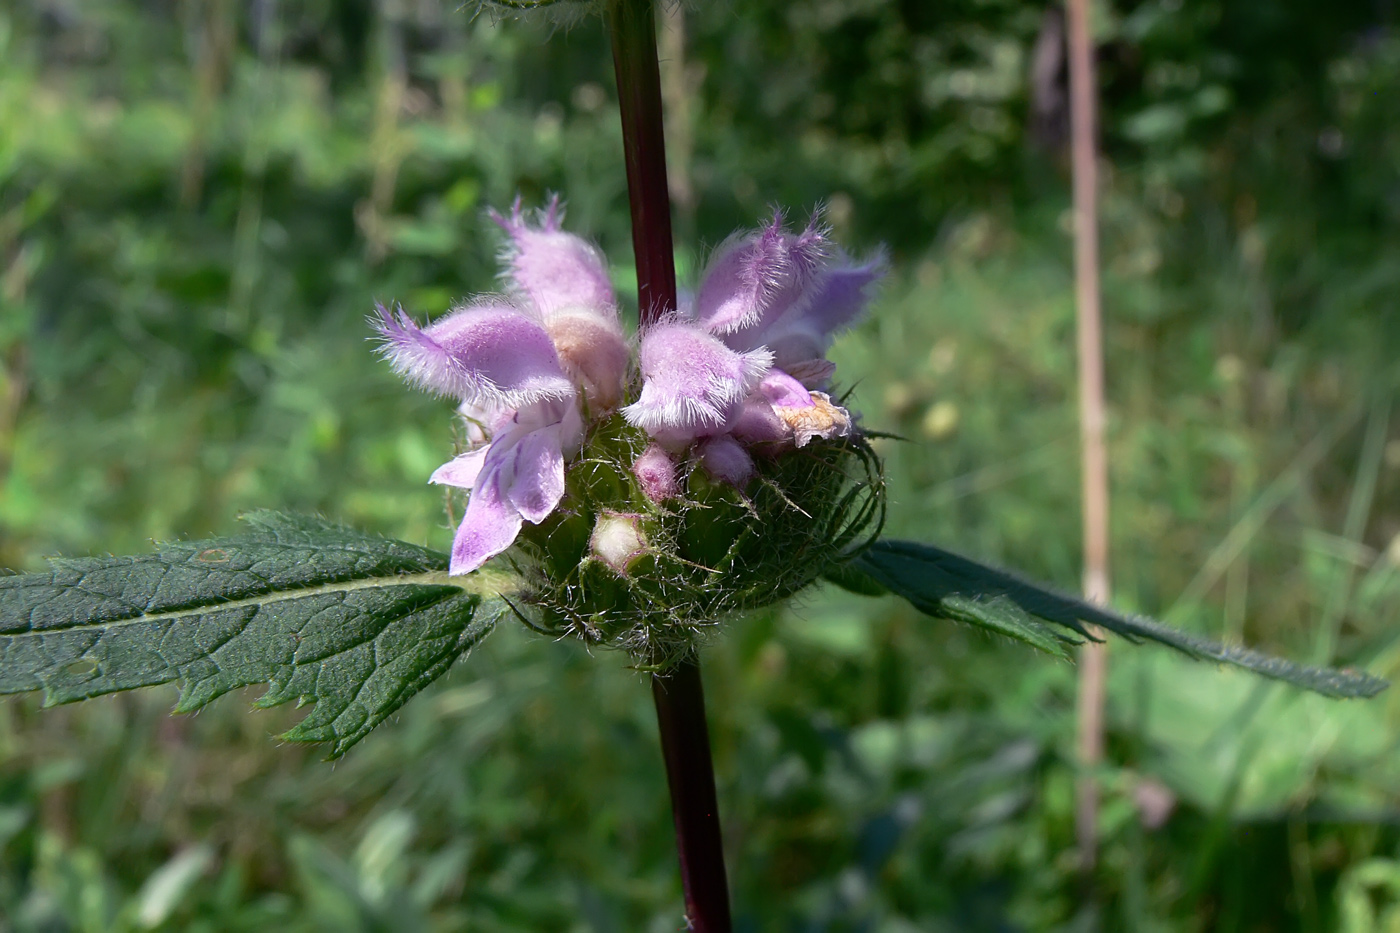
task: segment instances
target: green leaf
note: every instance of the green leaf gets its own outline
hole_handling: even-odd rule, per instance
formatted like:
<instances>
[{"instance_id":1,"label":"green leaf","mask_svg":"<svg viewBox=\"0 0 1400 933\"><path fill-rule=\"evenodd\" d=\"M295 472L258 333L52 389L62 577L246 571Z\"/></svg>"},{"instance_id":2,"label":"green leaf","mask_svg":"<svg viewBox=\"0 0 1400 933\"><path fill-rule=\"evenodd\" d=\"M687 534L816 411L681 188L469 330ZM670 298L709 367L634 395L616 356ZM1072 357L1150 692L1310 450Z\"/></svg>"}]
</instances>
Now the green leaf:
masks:
<instances>
[{"instance_id":1,"label":"green leaf","mask_svg":"<svg viewBox=\"0 0 1400 933\"><path fill-rule=\"evenodd\" d=\"M955 621L982 627L997 633L1023 642L1065 660L1070 658L1065 644L1079 644L1080 640L1056 632L1030 615L1011 599L1000 595L988 599L970 598L959 594L943 597L938 607L938 614Z\"/></svg>"},{"instance_id":2,"label":"green leaf","mask_svg":"<svg viewBox=\"0 0 1400 933\"><path fill-rule=\"evenodd\" d=\"M834 564L823 575L826 580L852 593L865 596L879 596L889 593L885 587L869 574L856 567L855 561Z\"/></svg>"},{"instance_id":3,"label":"green leaf","mask_svg":"<svg viewBox=\"0 0 1400 933\"><path fill-rule=\"evenodd\" d=\"M331 758L341 755L486 635L501 615L499 600L485 598L479 577L447 577L447 557L429 550L349 529L322 519L260 512L245 517L249 533L235 538L164 544L148 556L51 560L51 572L0 577L0 694L43 690L46 706L177 680L183 689L176 711L191 712L232 689L262 683L269 686L256 705L266 707L293 700L316 705L285 739L332 742Z\"/></svg>"},{"instance_id":4,"label":"green leaf","mask_svg":"<svg viewBox=\"0 0 1400 933\"><path fill-rule=\"evenodd\" d=\"M935 547L911 542L884 540L876 543L851 563L855 571L865 574L931 616L975 624L1058 653L1046 645L1049 638L1072 642L1071 637L1051 631L1035 619L1062 626L1085 638L1093 638L1082 623L1091 623L1135 641L1145 639L1167 645L1197 659L1227 663L1331 697L1372 697L1386 688L1389 682L1361 672L1301 665L1245 648L1227 646L1162 625L1144 617L1126 616ZM1018 607L1022 615L1008 611L1007 605Z\"/></svg>"}]
</instances>

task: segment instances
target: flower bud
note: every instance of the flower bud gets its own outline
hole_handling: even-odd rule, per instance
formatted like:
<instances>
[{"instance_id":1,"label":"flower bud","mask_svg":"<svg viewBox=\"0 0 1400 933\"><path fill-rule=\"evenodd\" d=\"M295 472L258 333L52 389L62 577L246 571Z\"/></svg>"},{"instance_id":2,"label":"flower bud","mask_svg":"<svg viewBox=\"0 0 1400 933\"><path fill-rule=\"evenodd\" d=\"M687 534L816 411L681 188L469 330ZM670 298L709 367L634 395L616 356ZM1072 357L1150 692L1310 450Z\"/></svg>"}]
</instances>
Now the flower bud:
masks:
<instances>
[{"instance_id":1,"label":"flower bud","mask_svg":"<svg viewBox=\"0 0 1400 933\"><path fill-rule=\"evenodd\" d=\"M625 575L631 565L648 550L648 541L642 526L642 515L605 511L599 514L590 541L591 554L620 574Z\"/></svg>"},{"instance_id":2,"label":"flower bud","mask_svg":"<svg viewBox=\"0 0 1400 933\"><path fill-rule=\"evenodd\" d=\"M651 502L658 503L677 497L680 491L676 473L676 464L660 446L653 444L637 458L633 465L632 469L644 493Z\"/></svg>"},{"instance_id":3,"label":"flower bud","mask_svg":"<svg viewBox=\"0 0 1400 933\"><path fill-rule=\"evenodd\" d=\"M709 475L718 480L741 490L754 475L754 462L748 453L738 441L726 434L706 439L699 449L701 465Z\"/></svg>"}]
</instances>

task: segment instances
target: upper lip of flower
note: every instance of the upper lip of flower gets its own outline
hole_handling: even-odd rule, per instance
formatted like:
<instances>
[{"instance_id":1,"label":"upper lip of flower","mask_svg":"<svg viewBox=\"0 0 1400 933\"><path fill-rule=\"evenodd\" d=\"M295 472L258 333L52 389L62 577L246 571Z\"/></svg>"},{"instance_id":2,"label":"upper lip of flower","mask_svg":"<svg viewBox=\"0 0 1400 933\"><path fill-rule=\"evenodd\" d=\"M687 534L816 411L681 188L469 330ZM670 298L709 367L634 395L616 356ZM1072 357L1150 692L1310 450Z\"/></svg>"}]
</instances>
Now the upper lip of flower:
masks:
<instances>
[{"instance_id":1,"label":"upper lip of flower","mask_svg":"<svg viewBox=\"0 0 1400 933\"><path fill-rule=\"evenodd\" d=\"M540 214L538 227L529 225L517 196L508 217L493 211L489 215L507 233L509 240L502 253L505 280L509 291L529 304L546 323L555 312L581 308L593 309L616 322L616 301L604 256L598 248L582 238L562 231L563 211L557 194Z\"/></svg>"},{"instance_id":2,"label":"upper lip of flower","mask_svg":"<svg viewBox=\"0 0 1400 933\"><path fill-rule=\"evenodd\" d=\"M863 262L855 262L832 246L817 214L799 234L786 231L781 213L775 213L770 223L755 233L725 241L711 259L686 316L739 351L765 345L773 351L778 365L823 357L834 334L853 324L869 302L869 287L883 275L887 264L882 251ZM778 345L790 342L796 351L801 336L802 352L784 359Z\"/></svg>"},{"instance_id":3,"label":"upper lip of flower","mask_svg":"<svg viewBox=\"0 0 1400 933\"><path fill-rule=\"evenodd\" d=\"M422 329L400 309L396 313L379 304L377 328L383 340L381 352L397 372L420 387L461 400L500 409L517 407L544 399L569 397L575 391L560 362L554 343L540 323L508 303L483 303L462 307Z\"/></svg>"},{"instance_id":4,"label":"upper lip of flower","mask_svg":"<svg viewBox=\"0 0 1400 933\"><path fill-rule=\"evenodd\" d=\"M642 336L640 348L642 387L638 400L622 410L628 420L655 435L676 431L693 437L722 430L771 365L771 354L764 350L739 353L724 345L720 340L689 323L675 320L652 325Z\"/></svg>"}]
</instances>

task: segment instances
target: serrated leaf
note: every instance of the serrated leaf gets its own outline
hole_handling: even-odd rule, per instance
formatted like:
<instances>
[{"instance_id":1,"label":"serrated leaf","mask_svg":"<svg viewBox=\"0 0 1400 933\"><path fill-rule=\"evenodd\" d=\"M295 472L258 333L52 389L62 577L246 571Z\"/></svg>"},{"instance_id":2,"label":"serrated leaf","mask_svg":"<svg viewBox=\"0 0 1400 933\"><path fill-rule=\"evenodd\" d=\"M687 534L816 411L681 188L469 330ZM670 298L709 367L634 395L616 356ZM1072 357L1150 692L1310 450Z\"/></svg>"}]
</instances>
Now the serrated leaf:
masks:
<instances>
[{"instance_id":1,"label":"serrated leaf","mask_svg":"<svg viewBox=\"0 0 1400 933\"><path fill-rule=\"evenodd\" d=\"M1023 642L1067 661L1070 656L1065 647L1066 643L1077 644L1080 640L1061 635L1031 616L1012 600L1004 596L995 596L989 599L979 599L953 594L941 600L938 609L940 614L952 620L974 625Z\"/></svg>"},{"instance_id":2,"label":"serrated leaf","mask_svg":"<svg viewBox=\"0 0 1400 933\"><path fill-rule=\"evenodd\" d=\"M1133 640L1146 639L1174 648L1194 658L1230 664L1331 697L1355 698L1375 696L1389 685L1387 681L1361 672L1302 665L1245 648L1228 646L1168 627L1148 618L1120 614L936 547L910 542L880 540L852 562L854 567L929 615L976 624L1026 641L1025 633L1002 630L1010 617L1000 611L988 614L987 609L1004 599L1032 617L1064 627L1083 637L1092 637L1082 623L1090 623ZM969 614L969 604L979 609Z\"/></svg>"},{"instance_id":3,"label":"serrated leaf","mask_svg":"<svg viewBox=\"0 0 1400 933\"><path fill-rule=\"evenodd\" d=\"M446 555L350 529L322 519L259 511L245 518L250 530L240 537L159 545L151 556L53 559L51 572L0 577L0 694L43 690L46 706L177 680L182 689L177 711L191 712L232 689L266 682L269 690L256 703L264 707L291 701L315 704L306 718L284 736L290 740L331 742L331 757L340 756L489 632L501 614L499 601L485 598L471 577L448 578Z\"/></svg>"}]
</instances>

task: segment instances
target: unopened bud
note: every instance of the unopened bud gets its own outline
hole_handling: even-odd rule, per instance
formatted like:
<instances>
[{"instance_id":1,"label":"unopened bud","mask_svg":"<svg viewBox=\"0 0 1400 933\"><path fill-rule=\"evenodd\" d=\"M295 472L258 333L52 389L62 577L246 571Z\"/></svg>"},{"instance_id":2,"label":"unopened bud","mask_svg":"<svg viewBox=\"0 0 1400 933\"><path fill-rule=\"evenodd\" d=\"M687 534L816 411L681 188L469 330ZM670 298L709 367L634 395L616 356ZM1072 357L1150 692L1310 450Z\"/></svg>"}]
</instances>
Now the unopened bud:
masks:
<instances>
[{"instance_id":1,"label":"unopened bud","mask_svg":"<svg viewBox=\"0 0 1400 933\"><path fill-rule=\"evenodd\" d=\"M653 444L637 458L633 465L633 471L645 495L655 504L677 497L680 491L676 473L676 464L660 446Z\"/></svg>"},{"instance_id":2,"label":"unopened bud","mask_svg":"<svg viewBox=\"0 0 1400 933\"><path fill-rule=\"evenodd\" d=\"M706 440L700 447L700 462L707 473L715 479L742 490L754 474L754 462L748 453L740 443L728 435L720 435Z\"/></svg>"},{"instance_id":3,"label":"unopened bud","mask_svg":"<svg viewBox=\"0 0 1400 933\"><path fill-rule=\"evenodd\" d=\"M642 528L642 516L634 514L604 511L599 515L590 540L591 554L620 574L625 574L632 563L648 550L648 540Z\"/></svg>"}]
</instances>

